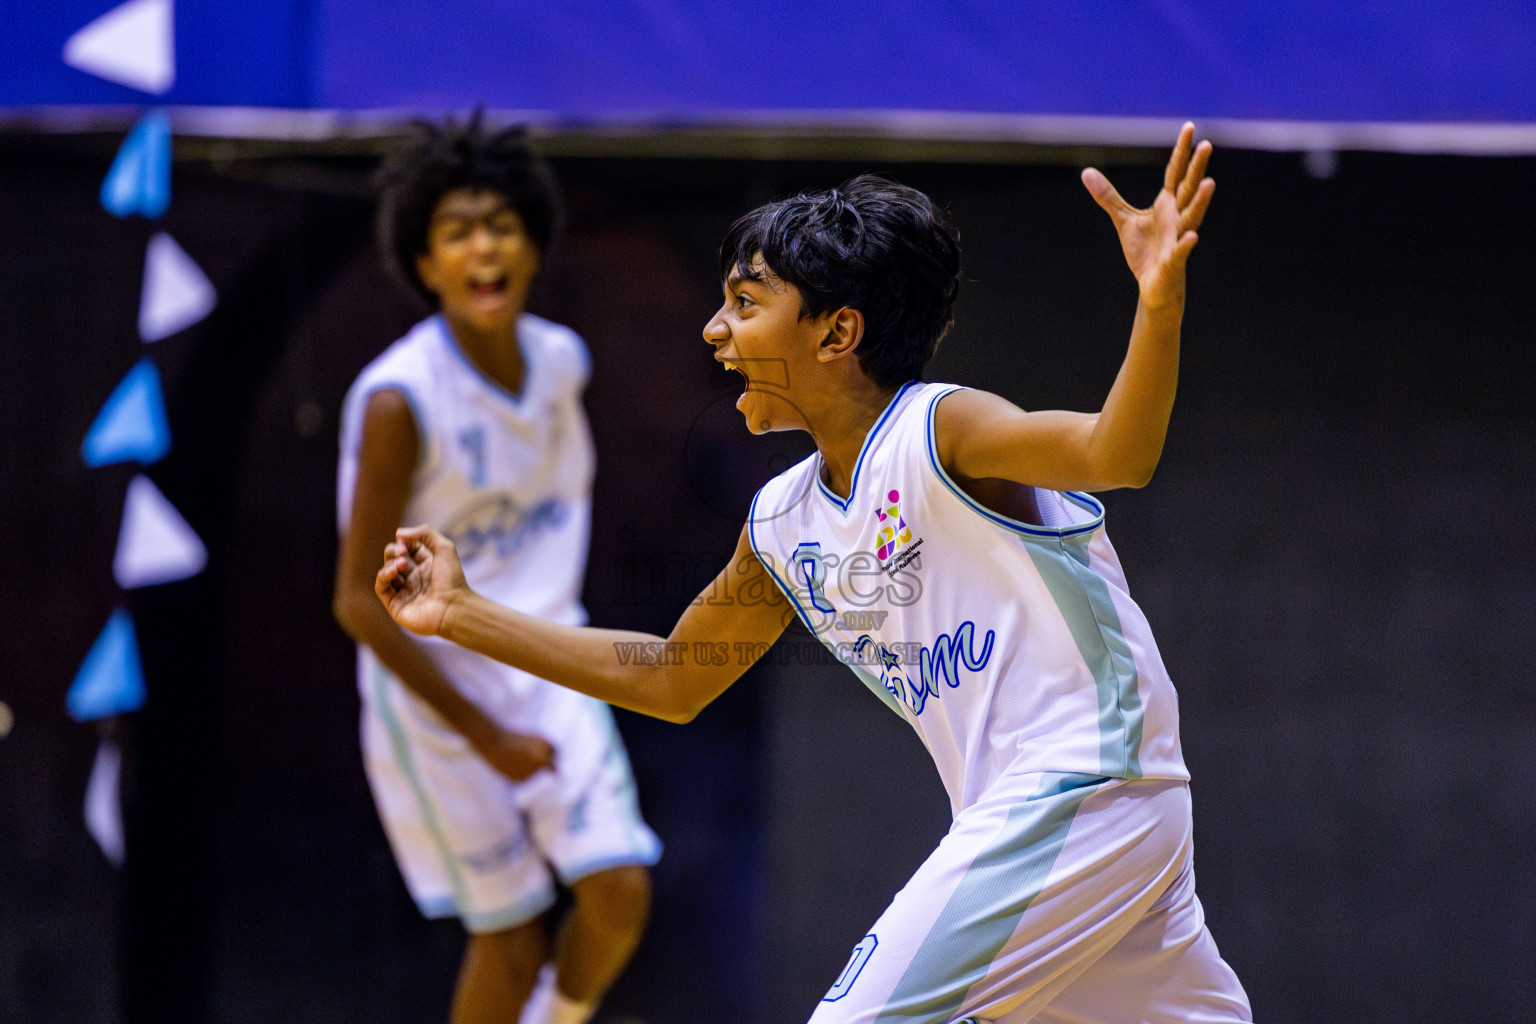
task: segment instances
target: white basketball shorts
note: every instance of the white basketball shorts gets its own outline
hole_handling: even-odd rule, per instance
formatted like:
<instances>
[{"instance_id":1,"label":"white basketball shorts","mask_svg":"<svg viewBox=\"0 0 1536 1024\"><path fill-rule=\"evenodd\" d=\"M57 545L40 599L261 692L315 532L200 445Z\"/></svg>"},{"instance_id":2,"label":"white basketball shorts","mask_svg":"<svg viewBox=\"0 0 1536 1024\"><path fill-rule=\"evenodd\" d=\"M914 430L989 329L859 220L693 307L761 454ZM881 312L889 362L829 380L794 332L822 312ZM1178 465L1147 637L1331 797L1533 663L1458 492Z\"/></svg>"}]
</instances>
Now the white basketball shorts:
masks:
<instances>
[{"instance_id":1,"label":"white basketball shorts","mask_svg":"<svg viewBox=\"0 0 1536 1024\"><path fill-rule=\"evenodd\" d=\"M854 950L852 957L811 1018L811 1024L949 1024L969 1018L997 1024L1186 1024L1251 1022L1251 1010L1238 978L1218 954L1194 892L1189 789L1185 781L1112 779L1050 773L1004 777L956 818L948 834Z\"/></svg>"},{"instance_id":2,"label":"white basketball shorts","mask_svg":"<svg viewBox=\"0 0 1536 1024\"><path fill-rule=\"evenodd\" d=\"M566 885L606 867L655 864L662 845L640 816L630 765L607 704L550 685L558 710L548 730L522 724L518 727L542 736L555 747L555 771L542 771L520 783L511 782L478 756L463 737L374 660L364 659L362 735L365 769L380 816L409 891L426 917L459 916L471 932L494 932L528 921L550 907L556 899L555 875Z\"/></svg>"}]
</instances>

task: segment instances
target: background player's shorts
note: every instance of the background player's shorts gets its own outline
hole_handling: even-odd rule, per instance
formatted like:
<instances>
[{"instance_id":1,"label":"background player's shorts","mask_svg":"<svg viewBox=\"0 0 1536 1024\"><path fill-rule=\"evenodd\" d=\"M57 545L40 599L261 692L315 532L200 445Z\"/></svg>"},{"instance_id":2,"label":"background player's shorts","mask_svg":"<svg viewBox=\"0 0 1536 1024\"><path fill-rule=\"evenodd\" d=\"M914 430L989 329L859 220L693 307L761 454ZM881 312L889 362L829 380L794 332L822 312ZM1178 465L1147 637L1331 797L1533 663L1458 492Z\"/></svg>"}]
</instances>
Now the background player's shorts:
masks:
<instances>
[{"instance_id":1,"label":"background player's shorts","mask_svg":"<svg viewBox=\"0 0 1536 1024\"><path fill-rule=\"evenodd\" d=\"M1005 777L956 819L950 831L865 937L811 1019L812 1024L945 1024L968 1017L1004 1024L1080 1024L1109 1021L1185 1024L1252 1021L1247 998L1234 973L1220 958L1194 893L1189 790L1185 781L1113 780L1077 775L1037 774Z\"/></svg>"},{"instance_id":2,"label":"background player's shorts","mask_svg":"<svg viewBox=\"0 0 1536 1024\"><path fill-rule=\"evenodd\" d=\"M555 875L568 884L597 871L621 865L653 865L660 856L661 843L640 817L630 766L607 704L550 685L555 729L526 728L554 744L556 767L516 784L491 768L455 730L375 662L365 686L362 734L365 768L379 813L406 884L424 916L459 916L471 932L492 932L520 924L547 910L556 899Z\"/></svg>"}]
</instances>

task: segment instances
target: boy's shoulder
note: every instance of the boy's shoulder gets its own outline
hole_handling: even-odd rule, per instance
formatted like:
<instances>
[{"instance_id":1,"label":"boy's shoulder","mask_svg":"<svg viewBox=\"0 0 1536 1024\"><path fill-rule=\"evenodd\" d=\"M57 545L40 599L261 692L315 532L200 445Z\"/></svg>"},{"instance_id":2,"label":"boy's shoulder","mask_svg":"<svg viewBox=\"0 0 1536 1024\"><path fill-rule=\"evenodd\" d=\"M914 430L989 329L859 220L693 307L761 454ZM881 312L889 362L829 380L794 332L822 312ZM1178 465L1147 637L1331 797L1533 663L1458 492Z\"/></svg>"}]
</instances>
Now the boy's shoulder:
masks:
<instances>
[{"instance_id":1,"label":"boy's shoulder","mask_svg":"<svg viewBox=\"0 0 1536 1024\"><path fill-rule=\"evenodd\" d=\"M590 377L591 369L590 355L584 339L571 327L525 312L519 317L518 328L522 344L535 350L537 354L552 361L584 383Z\"/></svg>"}]
</instances>

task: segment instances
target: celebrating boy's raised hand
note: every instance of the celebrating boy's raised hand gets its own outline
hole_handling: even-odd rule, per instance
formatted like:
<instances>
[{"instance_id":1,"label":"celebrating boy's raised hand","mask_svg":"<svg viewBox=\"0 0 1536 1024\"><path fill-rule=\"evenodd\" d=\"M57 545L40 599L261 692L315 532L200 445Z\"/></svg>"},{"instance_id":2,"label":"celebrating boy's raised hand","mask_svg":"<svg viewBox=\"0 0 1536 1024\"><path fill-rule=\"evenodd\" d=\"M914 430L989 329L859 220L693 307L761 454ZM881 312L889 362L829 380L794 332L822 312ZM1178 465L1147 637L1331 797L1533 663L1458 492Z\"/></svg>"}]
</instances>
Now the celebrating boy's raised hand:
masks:
<instances>
[{"instance_id":1,"label":"celebrating boy's raised hand","mask_svg":"<svg viewBox=\"0 0 1536 1024\"><path fill-rule=\"evenodd\" d=\"M385 563L376 574L375 591L395 622L404 628L421 635L434 635L440 632L449 605L457 594L469 592L453 542L427 525L398 529L395 540L385 548Z\"/></svg>"},{"instance_id":2,"label":"celebrating boy's raised hand","mask_svg":"<svg viewBox=\"0 0 1536 1024\"><path fill-rule=\"evenodd\" d=\"M1194 124L1184 124L1165 171L1164 185L1150 207L1140 210L1129 205L1100 171L1089 167L1082 172L1082 180L1098 204L1109 214L1119 235L1128 264L1137 279L1143 304L1152 309L1183 300L1185 262L1198 239L1197 232L1214 192L1215 182L1204 175L1213 148L1207 140L1194 146Z\"/></svg>"}]
</instances>

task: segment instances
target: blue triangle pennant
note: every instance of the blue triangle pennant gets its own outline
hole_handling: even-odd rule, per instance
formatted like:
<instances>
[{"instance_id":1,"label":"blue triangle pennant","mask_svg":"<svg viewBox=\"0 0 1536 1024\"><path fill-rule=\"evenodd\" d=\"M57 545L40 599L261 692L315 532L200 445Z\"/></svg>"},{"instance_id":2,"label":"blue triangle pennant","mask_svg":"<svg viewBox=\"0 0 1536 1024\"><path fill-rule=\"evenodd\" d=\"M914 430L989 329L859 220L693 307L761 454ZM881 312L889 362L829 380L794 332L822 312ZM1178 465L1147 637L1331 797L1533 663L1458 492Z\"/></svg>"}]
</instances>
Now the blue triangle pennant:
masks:
<instances>
[{"instance_id":1,"label":"blue triangle pennant","mask_svg":"<svg viewBox=\"0 0 1536 1024\"><path fill-rule=\"evenodd\" d=\"M158 218L165 213L170 203L171 181L171 129L169 114L163 110L152 110L143 116L123 142L100 189L100 201L107 211L119 217L125 217L137 213L149 218Z\"/></svg>"},{"instance_id":2,"label":"blue triangle pennant","mask_svg":"<svg viewBox=\"0 0 1536 1024\"><path fill-rule=\"evenodd\" d=\"M146 696L144 678L132 619L125 610L119 609L112 616L85 658L66 697L66 707L76 721L86 721L137 710L143 706Z\"/></svg>"},{"instance_id":3,"label":"blue triangle pennant","mask_svg":"<svg viewBox=\"0 0 1536 1024\"><path fill-rule=\"evenodd\" d=\"M134 366L104 403L82 444L82 454L86 465L93 468L128 461L150 464L164 457L170 447L170 433L158 372L152 360L144 359Z\"/></svg>"}]
</instances>

